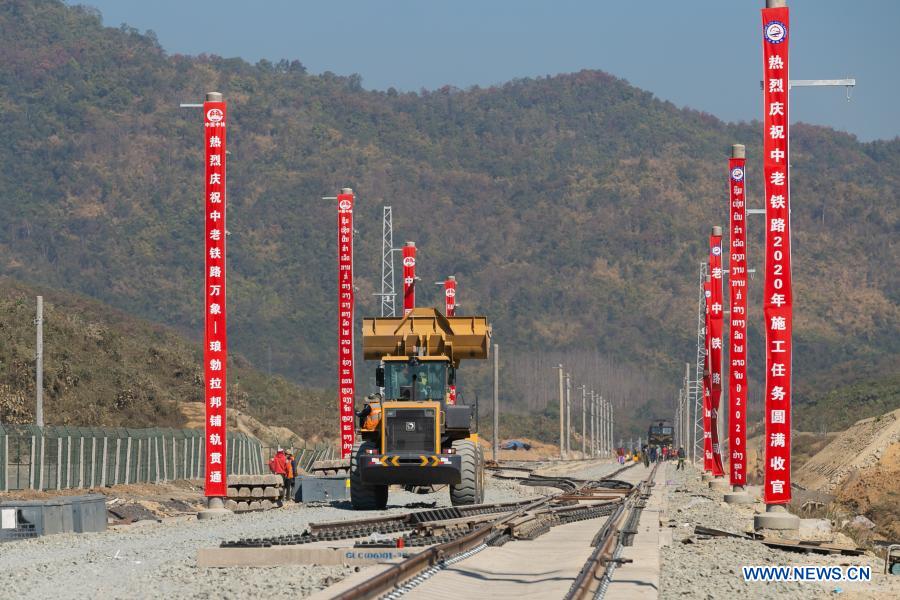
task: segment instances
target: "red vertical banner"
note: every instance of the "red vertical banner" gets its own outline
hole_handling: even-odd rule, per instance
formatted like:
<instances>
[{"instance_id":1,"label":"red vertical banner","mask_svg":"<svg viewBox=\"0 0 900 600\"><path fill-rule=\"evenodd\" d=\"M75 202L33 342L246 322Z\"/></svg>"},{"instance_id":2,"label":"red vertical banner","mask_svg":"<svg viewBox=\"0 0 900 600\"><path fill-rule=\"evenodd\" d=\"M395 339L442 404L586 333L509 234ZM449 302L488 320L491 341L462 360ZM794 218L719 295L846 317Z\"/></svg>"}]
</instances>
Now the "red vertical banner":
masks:
<instances>
[{"instance_id":1,"label":"red vertical banner","mask_svg":"<svg viewBox=\"0 0 900 600\"><path fill-rule=\"evenodd\" d=\"M730 304L729 393L729 414L730 484L734 486L746 486L746 410L748 394L746 338L747 328L747 282L745 215L745 158L730 158L729 167L730 247L729 266Z\"/></svg>"},{"instance_id":2,"label":"red vertical banner","mask_svg":"<svg viewBox=\"0 0 900 600\"><path fill-rule=\"evenodd\" d=\"M207 102L203 104L205 133L205 210L204 369L205 393L205 496L210 497L223 497L227 496L226 449L226 378L227 358L226 314L226 102Z\"/></svg>"},{"instance_id":3,"label":"red vertical banner","mask_svg":"<svg viewBox=\"0 0 900 600\"><path fill-rule=\"evenodd\" d=\"M766 341L765 439L765 474L764 499L767 504L787 504L791 499L790 457L792 338L792 297L789 181L789 121L788 112L789 90L788 50L789 42L789 12L787 7L762 9L764 70L764 126L763 163L766 206L764 306Z\"/></svg>"},{"instance_id":4,"label":"red vertical banner","mask_svg":"<svg viewBox=\"0 0 900 600\"><path fill-rule=\"evenodd\" d=\"M355 391L354 346L354 317L355 299L353 265L353 218L354 196L351 190L346 189L337 196L338 216L338 376L341 458L348 458L352 451L354 444Z\"/></svg>"},{"instance_id":5,"label":"red vertical banner","mask_svg":"<svg viewBox=\"0 0 900 600\"><path fill-rule=\"evenodd\" d=\"M444 282L445 312L446 316L450 317L455 315L456 301L456 293L457 283L454 277L450 277Z\"/></svg>"},{"instance_id":6,"label":"red vertical banner","mask_svg":"<svg viewBox=\"0 0 900 600\"><path fill-rule=\"evenodd\" d=\"M721 406L722 386L723 327L724 321L722 251L721 239L722 239L720 227L714 227L715 233L710 236L709 249L710 290L708 337L709 341L709 352L707 356L710 382L710 425L712 457L712 474L717 477L724 475L718 432L718 418Z\"/></svg>"},{"instance_id":7,"label":"red vertical banner","mask_svg":"<svg viewBox=\"0 0 900 600\"><path fill-rule=\"evenodd\" d=\"M450 317L455 316L457 283L454 276L450 276L444 281L445 312L446 316ZM447 403L455 406L457 397L455 385L449 385L448 390Z\"/></svg>"},{"instance_id":8,"label":"red vertical banner","mask_svg":"<svg viewBox=\"0 0 900 600\"><path fill-rule=\"evenodd\" d=\"M415 286L416 248L414 242L407 242L402 249L403 283L404 317L415 307Z\"/></svg>"},{"instance_id":9,"label":"red vertical banner","mask_svg":"<svg viewBox=\"0 0 900 600\"><path fill-rule=\"evenodd\" d=\"M704 365L702 382L703 400L704 472L713 472L713 454L711 422L712 415L710 369L710 317L711 295L711 284L708 280L703 283L705 303L705 315L704 338L705 346Z\"/></svg>"},{"instance_id":10,"label":"red vertical banner","mask_svg":"<svg viewBox=\"0 0 900 600\"><path fill-rule=\"evenodd\" d=\"M456 277L451 275L444 282L444 312L448 317L452 317L456 315ZM454 406L456 403L456 385L447 385L447 404Z\"/></svg>"}]
</instances>

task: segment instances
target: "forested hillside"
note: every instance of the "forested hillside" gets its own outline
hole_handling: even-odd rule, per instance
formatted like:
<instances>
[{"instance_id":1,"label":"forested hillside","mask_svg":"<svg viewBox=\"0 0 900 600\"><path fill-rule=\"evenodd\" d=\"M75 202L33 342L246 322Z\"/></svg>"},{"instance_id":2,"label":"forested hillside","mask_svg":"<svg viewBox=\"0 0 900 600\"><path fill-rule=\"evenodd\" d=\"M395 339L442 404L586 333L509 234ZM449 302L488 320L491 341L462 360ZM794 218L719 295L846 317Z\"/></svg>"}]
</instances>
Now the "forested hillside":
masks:
<instances>
[{"instance_id":1,"label":"forested hillside","mask_svg":"<svg viewBox=\"0 0 900 600\"><path fill-rule=\"evenodd\" d=\"M247 63L237 58L168 56L152 37L127 28L103 28L97 14L53 0L10 0L0 5L0 272L30 282L87 294L131 313L199 336L201 311L201 116L177 106L210 90L223 91L230 107L229 293L231 347L261 366L271 357L273 369L307 385L329 386L334 378L335 208L318 199L348 185L359 193L357 265L361 315L375 313L380 274L381 206L394 206L395 241L415 240L419 248L420 303L438 302L438 288L430 283L456 273L462 310L490 315L499 343L514 353L585 350L663 381L648 400L659 405L674 398L685 361L693 360L699 261L703 261L710 224L726 224L726 159L732 142L748 145L749 198L759 207L761 124L725 124L709 114L678 108L605 73L594 71L512 82L488 89L443 89L415 94L363 90L358 76L309 75L299 61ZM796 126L792 138L797 387L800 404L832 389L837 374L843 384L883 377L900 356L900 200L900 140L863 144L848 135L820 127ZM761 268L760 224L751 223L750 267ZM750 355L751 373L759 380L761 353ZM760 340L759 309L750 335Z\"/></svg>"},{"instance_id":2,"label":"forested hillside","mask_svg":"<svg viewBox=\"0 0 900 600\"><path fill-rule=\"evenodd\" d=\"M44 374L43 378L45 423L54 425L140 427L157 426L184 427L184 403L203 403L202 353L199 344L192 344L167 327L152 324L79 295L23 285L0 277L0 423L33 423L35 400L35 295L43 295ZM253 368L244 357L233 354L229 362L229 404L266 422L287 425L307 440L315 441L330 433L326 425L330 416L325 408L333 404L321 392L306 390L280 376L270 377Z\"/></svg>"}]
</instances>

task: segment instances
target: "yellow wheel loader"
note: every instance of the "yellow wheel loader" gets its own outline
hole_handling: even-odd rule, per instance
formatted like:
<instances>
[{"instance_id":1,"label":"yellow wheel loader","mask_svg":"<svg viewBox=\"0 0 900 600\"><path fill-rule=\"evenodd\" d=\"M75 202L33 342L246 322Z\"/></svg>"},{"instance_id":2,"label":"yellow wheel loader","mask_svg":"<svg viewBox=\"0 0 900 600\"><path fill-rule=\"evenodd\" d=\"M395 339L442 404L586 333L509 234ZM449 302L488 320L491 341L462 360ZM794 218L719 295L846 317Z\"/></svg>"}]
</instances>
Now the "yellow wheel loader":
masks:
<instances>
[{"instance_id":1,"label":"yellow wheel loader","mask_svg":"<svg viewBox=\"0 0 900 600\"><path fill-rule=\"evenodd\" d=\"M350 468L351 502L354 509L367 510L385 508L389 486L393 484L414 485L449 484L452 505L482 504L484 497L484 458L473 425L475 406L449 404L449 386L454 384L461 359L487 359L492 329L484 317L447 317L434 308L416 308L403 318L369 318L363 320L363 348L365 360L380 360L376 373L376 385L384 390L381 396L370 396L362 410L357 413L359 421L358 441L353 450Z\"/></svg>"}]
</instances>

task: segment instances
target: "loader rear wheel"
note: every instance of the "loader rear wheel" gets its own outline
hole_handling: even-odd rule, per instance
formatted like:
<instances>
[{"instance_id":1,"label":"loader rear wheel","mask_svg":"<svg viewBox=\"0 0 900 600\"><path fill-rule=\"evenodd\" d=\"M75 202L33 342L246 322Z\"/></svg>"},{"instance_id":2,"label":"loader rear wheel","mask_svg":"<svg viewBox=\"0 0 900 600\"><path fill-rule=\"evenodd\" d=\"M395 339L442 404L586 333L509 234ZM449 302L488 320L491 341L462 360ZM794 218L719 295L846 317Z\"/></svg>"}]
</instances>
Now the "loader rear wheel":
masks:
<instances>
[{"instance_id":1,"label":"loader rear wheel","mask_svg":"<svg viewBox=\"0 0 900 600\"><path fill-rule=\"evenodd\" d=\"M367 455L369 450L378 451L378 446L372 442L366 441L359 441L355 445L351 455L350 474L350 487L351 505L354 510L380 510L386 507L388 496L388 485L363 484L359 468L359 463Z\"/></svg>"},{"instance_id":2,"label":"loader rear wheel","mask_svg":"<svg viewBox=\"0 0 900 600\"><path fill-rule=\"evenodd\" d=\"M456 454L461 457L461 483L454 485L450 484L450 493L452 506L479 504L484 502L484 462L482 450L471 439L453 441L452 446Z\"/></svg>"}]
</instances>

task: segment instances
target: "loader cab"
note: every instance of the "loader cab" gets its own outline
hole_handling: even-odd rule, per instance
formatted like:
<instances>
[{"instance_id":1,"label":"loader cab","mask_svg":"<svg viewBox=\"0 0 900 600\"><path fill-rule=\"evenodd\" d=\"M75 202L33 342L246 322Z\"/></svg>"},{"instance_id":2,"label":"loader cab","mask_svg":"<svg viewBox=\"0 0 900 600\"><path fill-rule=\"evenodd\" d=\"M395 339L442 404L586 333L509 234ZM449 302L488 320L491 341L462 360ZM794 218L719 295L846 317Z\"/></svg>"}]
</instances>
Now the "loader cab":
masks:
<instances>
[{"instance_id":1,"label":"loader cab","mask_svg":"<svg viewBox=\"0 0 900 600\"><path fill-rule=\"evenodd\" d=\"M455 370L448 359L442 357L432 358L401 358L396 359L386 358L376 372L376 385L384 390L384 400L405 401L424 401L429 400L445 402L448 386L455 384Z\"/></svg>"}]
</instances>

